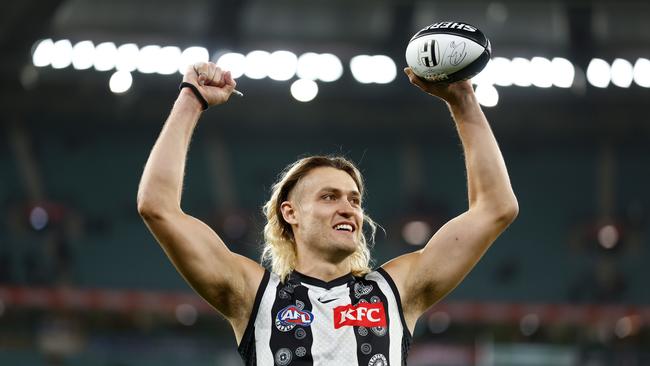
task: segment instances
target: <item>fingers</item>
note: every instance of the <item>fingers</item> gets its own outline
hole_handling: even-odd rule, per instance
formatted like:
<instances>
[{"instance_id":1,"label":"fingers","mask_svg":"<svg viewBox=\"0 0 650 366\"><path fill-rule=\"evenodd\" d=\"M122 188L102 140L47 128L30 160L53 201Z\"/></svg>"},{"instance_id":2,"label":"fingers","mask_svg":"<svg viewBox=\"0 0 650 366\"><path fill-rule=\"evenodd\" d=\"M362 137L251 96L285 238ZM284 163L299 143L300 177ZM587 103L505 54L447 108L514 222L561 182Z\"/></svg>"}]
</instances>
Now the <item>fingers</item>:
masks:
<instances>
[{"instance_id":1,"label":"fingers","mask_svg":"<svg viewBox=\"0 0 650 366\"><path fill-rule=\"evenodd\" d=\"M230 86L234 89L235 88L237 84L235 80L234 80L230 71L227 71L224 76L225 83L229 86Z\"/></svg>"},{"instance_id":2,"label":"fingers","mask_svg":"<svg viewBox=\"0 0 650 366\"><path fill-rule=\"evenodd\" d=\"M421 79L416 75L415 75L410 67L407 67L403 70L408 77L411 84L415 85L422 89L426 88L425 87L425 84L422 79Z\"/></svg>"},{"instance_id":3,"label":"fingers","mask_svg":"<svg viewBox=\"0 0 650 366\"><path fill-rule=\"evenodd\" d=\"M202 86L206 85L210 85L215 76L216 72L216 65L212 63L206 62L198 62L193 65L194 71L196 73L198 84Z\"/></svg>"},{"instance_id":4,"label":"fingers","mask_svg":"<svg viewBox=\"0 0 650 366\"><path fill-rule=\"evenodd\" d=\"M210 62L198 62L193 65L193 69L195 73L198 84L202 86L208 85L209 86L215 86L219 87L223 86L222 74L223 74L222 70L214 63Z\"/></svg>"}]
</instances>

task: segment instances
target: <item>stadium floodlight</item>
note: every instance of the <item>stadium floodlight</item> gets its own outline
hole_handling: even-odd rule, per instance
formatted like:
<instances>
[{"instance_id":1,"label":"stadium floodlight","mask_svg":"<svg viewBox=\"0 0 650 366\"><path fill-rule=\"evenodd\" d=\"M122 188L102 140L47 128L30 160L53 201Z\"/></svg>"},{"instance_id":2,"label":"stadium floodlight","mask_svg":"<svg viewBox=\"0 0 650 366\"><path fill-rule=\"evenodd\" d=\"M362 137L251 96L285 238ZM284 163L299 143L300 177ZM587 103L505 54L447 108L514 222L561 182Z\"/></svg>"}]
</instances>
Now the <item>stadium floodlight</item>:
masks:
<instances>
[{"instance_id":1,"label":"stadium floodlight","mask_svg":"<svg viewBox=\"0 0 650 366\"><path fill-rule=\"evenodd\" d=\"M511 60L503 57L494 57L487 66L489 66L494 79L494 84L498 86L508 87L513 85L513 74L511 68Z\"/></svg>"},{"instance_id":2,"label":"stadium floodlight","mask_svg":"<svg viewBox=\"0 0 650 366\"><path fill-rule=\"evenodd\" d=\"M72 65L74 69L79 70L84 70L88 69L92 67L94 62L95 47L92 41L87 40L76 43L72 49Z\"/></svg>"},{"instance_id":3,"label":"stadium floodlight","mask_svg":"<svg viewBox=\"0 0 650 366\"><path fill-rule=\"evenodd\" d=\"M482 105L486 107L495 107L498 103L499 99L499 95L497 89L493 85L489 84L479 84L476 88L475 92L478 102Z\"/></svg>"},{"instance_id":4,"label":"stadium floodlight","mask_svg":"<svg viewBox=\"0 0 650 366\"><path fill-rule=\"evenodd\" d=\"M272 52L269 57L268 72L269 79L270 78L277 81L285 81L291 79L296 74L298 59L296 55L292 52L283 50Z\"/></svg>"},{"instance_id":5,"label":"stadium floodlight","mask_svg":"<svg viewBox=\"0 0 650 366\"><path fill-rule=\"evenodd\" d=\"M359 55L353 57L350 62L350 67L353 77L359 82L364 84L373 83L385 84L393 81L396 76L396 66L394 62L390 57L383 55L376 55L372 56L366 55Z\"/></svg>"},{"instance_id":6,"label":"stadium floodlight","mask_svg":"<svg viewBox=\"0 0 650 366\"><path fill-rule=\"evenodd\" d=\"M95 49L94 66L95 70L100 71L108 71L114 68L116 64L118 54L116 46L113 42L105 42L97 45Z\"/></svg>"},{"instance_id":7,"label":"stadium floodlight","mask_svg":"<svg viewBox=\"0 0 650 366\"><path fill-rule=\"evenodd\" d=\"M225 54L221 55L217 61L217 65L224 70L231 72L231 76L235 79L239 78L244 74L245 68L245 57L243 54L230 52Z\"/></svg>"},{"instance_id":8,"label":"stadium floodlight","mask_svg":"<svg viewBox=\"0 0 650 366\"><path fill-rule=\"evenodd\" d=\"M173 46L167 46L160 48L158 54L158 63L155 72L162 75L170 75L175 73L178 69L178 65L180 61L181 55L181 51L179 47Z\"/></svg>"},{"instance_id":9,"label":"stadium floodlight","mask_svg":"<svg viewBox=\"0 0 650 366\"><path fill-rule=\"evenodd\" d=\"M129 90L132 85L132 81L133 81L131 73L126 71L116 71L111 77L109 81L109 87L112 92L116 94L120 94L125 92Z\"/></svg>"},{"instance_id":10,"label":"stadium floodlight","mask_svg":"<svg viewBox=\"0 0 650 366\"><path fill-rule=\"evenodd\" d=\"M70 41L65 39L54 42L53 51L51 63L51 66L56 69L60 69L65 68L71 65L72 61L72 45Z\"/></svg>"},{"instance_id":11,"label":"stadium floodlight","mask_svg":"<svg viewBox=\"0 0 650 366\"><path fill-rule=\"evenodd\" d=\"M642 87L650 88L650 60L644 58L640 58L635 62L634 71L634 80L636 84Z\"/></svg>"},{"instance_id":12,"label":"stadium floodlight","mask_svg":"<svg viewBox=\"0 0 650 366\"><path fill-rule=\"evenodd\" d=\"M45 39L40 41L34 49L32 57L32 62L34 66L38 67L42 67L49 66L52 61L52 57L54 50L54 42L50 39Z\"/></svg>"},{"instance_id":13,"label":"stadium floodlight","mask_svg":"<svg viewBox=\"0 0 650 366\"><path fill-rule=\"evenodd\" d=\"M613 61L611 68L611 80L613 84L619 87L624 88L629 88L632 83L634 75L633 70L633 65L628 61L624 59L618 58Z\"/></svg>"},{"instance_id":14,"label":"stadium floodlight","mask_svg":"<svg viewBox=\"0 0 650 366\"><path fill-rule=\"evenodd\" d=\"M513 84L517 86L524 87L528 87L532 85L532 74L530 68L530 61L527 59L519 57L512 58L510 71L512 75L513 79Z\"/></svg>"},{"instance_id":15,"label":"stadium floodlight","mask_svg":"<svg viewBox=\"0 0 650 366\"><path fill-rule=\"evenodd\" d=\"M312 100L317 96L318 92L318 86L315 81L307 79L298 79L292 83L290 90L293 97L297 100L301 102L308 102Z\"/></svg>"},{"instance_id":16,"label":"stadium floodlight","mask_svg":"<svg viewBox=\"0 0 650 366\"><path fill-rule=\"evenodd\" d=\"M353 57L350 61L350 66L351 72L354 78L360 83L365 84L372 83L374 80L374 71L371 66L372 62L372 56L364 55L358 55Z\"/></svg>"},{"instance_id":17,"label":"stadium floodlight","mask_svg":"<svg viewBox=\"0 0 650 366\"><path fill-rule=\"evenodd\" d=\"M262 79L268 76L268 68L270 61L270 53L266 51L260 50L255 50L250 52L246 55L245 64L245 69L244 73L248 78L253 79Z\"/></svg>"},{"instance_id":18,"label":"stadium floodlight","mask_svg":"<svg viewBox=\"0 0 650 366\"><path fill-rule=\"evenodd\" d=\"M371 65L375 73L374 76L374 82L380 84L387 84L391 82L396 78L397 72L396 66L394 61L388 56L384 55L376 55L372 57L372 61Z\"/></svg>"},{"instance_id":19,"label":"stadium floodlight","mask_svg":"<svg viewBox=\"0 0 650 366\"><path fill-rule=\"evenodd\" d=\"M589 64L587 69L586 76L588 81L592 86L600 88L606 88L609 84L611 77L611 69L609 64L604 60L597 58L593 58Z\"/></svg>"},{"instance_id":20,"label":"stadium floodlight","mask_svg":"<svg viewBox=\"0 0 650 366\"><path fill-rule=\"evenodd\" d=\"M157 71L158 65L161 61L160 54L161 47L157 45L148 45L141 48L138 55L137 62L137 71L144 74L149 74L153 73Z\"/></svg>"},{"instance_id":21,"label":"stadium floodlight","mask_svg":"<svg viewBox=\"0 0 650 366\"><path fill-rule=\"evenodd\" d=\"M551 72L553 80L553 85L557 87L564 88L570 88L573 84L575 76L575 69L573 64L569 60L560 57L556 57L551 60Z\"/></svg>"},{"instance_id":22,"label":"stadium floodlight","mask_svg":"<svg viewBox=\"0 0 650 366\"><path fill-rule=\"evenodd\" d=\"M178 66L178 70L180 74L184 75L188 67L198 62L209 62L209 54L207 49L203 47L192 46L185 49L181 54Z\"/></svg>"},{"instance_id":23,"label":"stadium floodlight","mask_svg":"<svg viewBox=\"0 0 650 366\"><path fill-rule=\"evenodd\" d=\"M133 43L129 43L118 46L117 53L115 69L119 71L124 71L131 72L137 70L137 65L139 53L139 49L137 45Z\"/></svg>"},{"instance_id":24,"label":"stadium floodlight","mask_svg":"<svg viewBox=\"0 0 650 366\"><path fill-rule=\"evenodd\" d=\"M553 85L552 64L550 60L546 58L542 57L533 57L530 62L530 69L532 74L531 81L534 86L541 88L549 88Z\"/></svg>"},{"instance_id":25,"label":"stadium floodlight","mask_svg":"<svg viewBox=\"0 0 650 366\"><path fill-rule=\"evenodd\" d=\"M320 72L320 55L312 52L308 52L303 54L298 58L297 71L297 75L300 79L304 79L315 80L319 78Z\"/></svg>"},{"instance_id":26,"label":"stadium floodlight","mask_svg":"<svg viewBox=\"0 0 650 366\"><path fill-rule=\"evenodd\" d=\"M318 79L325 82L332 82L338 80L342 76L343 72L343 67L340 59L336 56L330 53L319 54L317 62Z\"/></svg>"}]
</instances>

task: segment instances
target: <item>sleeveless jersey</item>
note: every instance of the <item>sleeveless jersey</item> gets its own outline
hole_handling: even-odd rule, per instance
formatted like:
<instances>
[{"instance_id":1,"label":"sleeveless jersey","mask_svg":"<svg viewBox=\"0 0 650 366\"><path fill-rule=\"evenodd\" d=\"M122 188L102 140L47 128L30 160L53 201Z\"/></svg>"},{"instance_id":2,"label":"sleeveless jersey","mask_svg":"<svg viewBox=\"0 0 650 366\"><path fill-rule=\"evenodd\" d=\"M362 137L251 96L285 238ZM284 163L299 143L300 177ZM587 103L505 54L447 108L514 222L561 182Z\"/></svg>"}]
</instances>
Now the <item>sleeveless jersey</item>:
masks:
<instances>
[{"instance_id":1,"label":"sleeveless jersey","mask_svg":"<svg viewBox=\"0 0 650 366\"><path fill-rule=\"evenodd\" d=\"M293 271L282 284L278 276L266 270L257 292L251 315L238 349L246 365L339 366L395 366L406 365L406 359L412 336L405 323L399 294L393 281L384 269L379 268L362 277L356 277L351 274L327 282Z\"/></svg>"}]
</instances>

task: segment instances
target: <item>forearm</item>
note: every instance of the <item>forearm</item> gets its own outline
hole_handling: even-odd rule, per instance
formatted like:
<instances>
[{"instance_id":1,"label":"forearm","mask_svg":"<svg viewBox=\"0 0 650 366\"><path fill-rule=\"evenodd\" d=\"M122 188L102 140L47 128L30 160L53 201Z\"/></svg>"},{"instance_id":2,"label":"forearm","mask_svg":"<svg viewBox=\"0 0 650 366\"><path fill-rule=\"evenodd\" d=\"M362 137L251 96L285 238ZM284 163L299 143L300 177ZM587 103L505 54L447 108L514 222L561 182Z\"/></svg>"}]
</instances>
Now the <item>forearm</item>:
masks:
<instances>
[{"instance_id":1,"label":"forearm","mask_svg":"<svg viewBox=\"0 0 650 366\"><path fill-rule=\"evenodd\" d=\"M511 186L506 167L503 157L488 122L479 105L473 93L466 93L453 103L448 103L454 119L464 150L468 184L468 194L470 208L479 206L493 210L497 213L509 213L517 210L517 202Z\"/></svg>"},{"instance_id":2,"label":"forearm","mask_svg":"<svg viewBox=\"0 0 650 366\"><path fill-rule=\"evenodd\" d=\"M201 106L188 88L184 88L180 93L164 126L151 152L142 176L138 193L138 209L141 214L164 212L171 210L180 209L181 194L187 153L191 137L201 114Z\"/></svg>"}]
</instances>

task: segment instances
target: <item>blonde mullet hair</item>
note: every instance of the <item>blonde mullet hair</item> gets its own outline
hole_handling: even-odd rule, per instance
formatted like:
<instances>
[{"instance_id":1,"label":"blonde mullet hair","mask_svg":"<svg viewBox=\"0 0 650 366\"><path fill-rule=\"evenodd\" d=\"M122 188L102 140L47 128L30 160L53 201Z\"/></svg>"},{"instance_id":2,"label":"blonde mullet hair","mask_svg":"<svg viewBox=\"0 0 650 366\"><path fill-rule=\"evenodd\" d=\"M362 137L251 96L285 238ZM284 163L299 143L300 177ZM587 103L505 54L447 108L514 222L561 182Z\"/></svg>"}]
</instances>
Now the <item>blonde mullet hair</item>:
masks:
<instances>
[{"instance_id":1,"label":"blonde mullet hair","mask_svg":"<svg viewBox=\"0 0 650 366\"><path fill-rule=\"evenodd\" d=\"M278 181L272 186L271 197L262 208L267 221L264 228L264 245L261 259L263 265L270 266L272 271L280 277L283 282L288 274L295 268L297 260L297 249L291 225L284 220L281 210L281 204L288 199L290 193L300 180L312 170L319 167L330 167L344 171L350 175L355 182L362 198L364 194L364 182L360 172L353 163L343 157L337 156L310 156L296 161L283 170ZM371 271L371 261L370 248L374 243L377 225L371 218L364 213L362 221L370 227L370 241L367 240L365 234L362 229L356 250L350 257L351 271L354 276L361 276Z\"/></svg>"}]
</instances>

